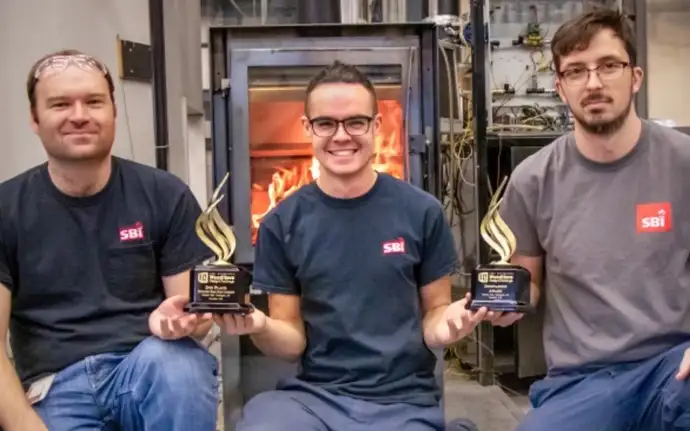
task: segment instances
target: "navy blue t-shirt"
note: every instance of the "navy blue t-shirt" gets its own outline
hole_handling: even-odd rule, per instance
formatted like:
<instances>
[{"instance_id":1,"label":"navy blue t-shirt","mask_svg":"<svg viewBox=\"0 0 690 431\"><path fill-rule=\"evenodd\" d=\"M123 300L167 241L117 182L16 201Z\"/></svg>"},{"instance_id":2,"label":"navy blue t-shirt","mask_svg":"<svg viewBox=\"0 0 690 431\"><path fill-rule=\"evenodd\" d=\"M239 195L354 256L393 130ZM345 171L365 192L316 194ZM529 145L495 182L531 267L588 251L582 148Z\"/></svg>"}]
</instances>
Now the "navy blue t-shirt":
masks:
<instances>
[{"instance_id":1,"label":"navy blue t-shirt","mask_svg":"<svg viewBox=\"0 0 690 431\"><path fill-rule=\"evenodd\" d=\"M113 156L111 176L106 186L98 193L83 198L64 195L51 181L46 162L0 184L0 282L12 291L10 329L12 346L17 372L25 386L43 375L57 372L85 357L104 353L129 352L150 335L148 316L165 299L162 278L189 270L212 254L195 233L194 224L202 210L186 184L170 173Z\"/></svg>"},{"instance_id":2,"label":"navy blue t-shirt","mask_svg":"<svg viewBox=\"0 0 690 431\"><path fill-rule=\"evenodd\" d=\"M339 199L328 196L313 183L305 186L279 204L263 221L258 233L254 271L254 287L265 292L300 295L302 316L305 323L307 346L301 360L299 379L323 388L331 393L382 403L408 403L426 406L437 406L440 393L434 374L436 358L424 343L420 297L420 288L454 271L457 259L452 235L439 201L423 190L385 174L379 174L374 187L363 196L352 199Z\"/></svg>"}]
</instances>

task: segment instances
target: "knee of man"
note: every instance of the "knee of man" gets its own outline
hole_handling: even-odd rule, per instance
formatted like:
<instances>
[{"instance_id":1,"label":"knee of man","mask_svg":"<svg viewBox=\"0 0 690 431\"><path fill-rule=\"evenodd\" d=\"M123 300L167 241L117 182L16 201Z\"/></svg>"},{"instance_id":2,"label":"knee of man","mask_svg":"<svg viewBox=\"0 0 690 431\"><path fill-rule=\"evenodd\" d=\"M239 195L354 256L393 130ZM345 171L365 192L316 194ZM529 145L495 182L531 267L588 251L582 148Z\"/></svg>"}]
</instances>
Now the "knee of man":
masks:
<instances>
[{"instance_id":1,"label":"knee of man","mask_svg":"<svg viewBox=\"0 0 690 431\"><path fill-rule=\"evenodd\" d=\"M281 391L272 390L260 393L251 398L243 408L241 418L236 428L237 431L277 431L287 429L292 429L297 424L304 423L303 415L309 415L304 408L287 394Z\"/></svg>"},{"instance_id":2,"label":"knee of man","mask_svg":"<svg viewBox=\"0 0 690 431\"><path fill-rule=\"evenodd\" d=\"M247 401L243 409L243 416L251 416L256 415L263 416L266 411L271 411L272 408L279 407L283 409L290 408L295 401L282 392L274 390L267 391L257 394Z\"/></svg>"},{"instance_id":3,"label":"knee of man","mask_svg":"<svg viewBox=\"0 0 690 431\"><path fill-rule=\"evenodd\" d=\"M161 377L171 384L195 384L202 383L198 380L215 381L217 374L217 359L211 354L191 339L169 340L162 340L156 337L150 337L137 346L131 355L136 365Z\"/></svg>"}]
</instances>

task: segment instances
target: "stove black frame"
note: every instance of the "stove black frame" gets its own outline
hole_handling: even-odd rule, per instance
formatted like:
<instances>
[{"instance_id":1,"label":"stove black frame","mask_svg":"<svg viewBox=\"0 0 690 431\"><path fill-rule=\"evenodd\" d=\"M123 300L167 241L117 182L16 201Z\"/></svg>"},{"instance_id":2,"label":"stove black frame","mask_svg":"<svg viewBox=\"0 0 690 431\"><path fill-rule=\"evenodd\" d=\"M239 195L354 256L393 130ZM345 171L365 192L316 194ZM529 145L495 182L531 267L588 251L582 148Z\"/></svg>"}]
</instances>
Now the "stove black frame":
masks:
<instances>
[{"instance_id":1,"label":"stove black frame","mask_svg":"<svg viewBox=\"0 0 690 431\"><path fill-rule=\"evenodd\" d=\"M234 225L238 202L249 208L249 160L247 155L248 139L234 139L238 127L249 127L235 124L238 112L246 107L233 103L233 96L243 92L246 103L247 83L229 76L234 54L247 55L247 50L256 49L269 53L280 49L309 51L315 47L344 53L349 49L369 50L411 48L417 58L410 65L411 75L408 98L417 102L404 104L405 127L408 138L408 181L442 199L439 89L444 78L439 72L439 34L444 30L432 23L391 23L358 25L328 24L312 24L285 26L240 27L236 26L215 27L210 29L211 117L213 164L213 186L217 186L226 173L230 173L225 199L220 204L219 209L228 222ZM224 414L226 430L232 430L245 400L260 391L277 378L294 372L294 365L272 360L261 353L247 337L221 336ZM253 265L253 250L250 226L246 226L247 232L241 233L245 226L237 226L238 240L238 251L235 255L235 262L248 268ZM260 309L267 310L267 299L265 295L256 295L252 302ZM439 363L439 374L443 372L442 359ZM243 154L244 161L238 161L238 153ZM381 64L369 61L365 64Z\"/></svg>"}]
</instances>

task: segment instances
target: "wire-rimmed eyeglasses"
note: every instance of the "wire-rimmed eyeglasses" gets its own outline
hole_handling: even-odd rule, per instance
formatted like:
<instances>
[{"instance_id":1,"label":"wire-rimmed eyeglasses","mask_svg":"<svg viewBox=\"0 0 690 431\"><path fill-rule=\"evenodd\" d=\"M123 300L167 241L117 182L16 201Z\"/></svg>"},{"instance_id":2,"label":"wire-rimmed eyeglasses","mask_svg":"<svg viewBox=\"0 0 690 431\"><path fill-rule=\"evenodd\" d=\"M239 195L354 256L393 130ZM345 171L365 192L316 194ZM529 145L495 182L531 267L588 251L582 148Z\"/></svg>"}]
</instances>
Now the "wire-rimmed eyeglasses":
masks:
<instances>
[{"instance_id":1,"label":"wire-rimmed eyeglasses","mask_svg":"<svg viewBox=\"0 0 690 431\"><path fill-rule=\"evenodd\" d=\"M348 135L353 136L361 136L365 134L370 130L371 124L374 118L369 116L353 116L342 120L326 117L318 117L309 120L312 131L316 136L328 138L333 137L337 132L341 124Z\"/></svg>"},{"instance_id":2,"label":"wire-rimmed eyeglasses","mask_svg":"<svg viewBox=\"0 0 690 431\"><path fill-rule=\"evenodd\" d=\"M68 68L70 65L74 65L84 70L98 71L106 75L108 72L104 65L90 56L82 54L76 54L74 55L58 55L52 56L46 59L38 65L34 74L34 79L37 80L47 74L51 74L61 72Z\"/></svg>"},{"instance_id":3,"label":"wire-rimmed eyeglasses","mask_svg":"<svg viewBox=\"0 0 690 431\"><path fill-rule=\"evenodd\" d=\"M626 68L630 67L630 63L624 62L607 62L592 68L576 67L568 69L560 73L562 79L566 85L576 87L586 85L589 79L591 73L595 72L601 81L611 81L620 78Z\"/></svg>"}]
</instances>

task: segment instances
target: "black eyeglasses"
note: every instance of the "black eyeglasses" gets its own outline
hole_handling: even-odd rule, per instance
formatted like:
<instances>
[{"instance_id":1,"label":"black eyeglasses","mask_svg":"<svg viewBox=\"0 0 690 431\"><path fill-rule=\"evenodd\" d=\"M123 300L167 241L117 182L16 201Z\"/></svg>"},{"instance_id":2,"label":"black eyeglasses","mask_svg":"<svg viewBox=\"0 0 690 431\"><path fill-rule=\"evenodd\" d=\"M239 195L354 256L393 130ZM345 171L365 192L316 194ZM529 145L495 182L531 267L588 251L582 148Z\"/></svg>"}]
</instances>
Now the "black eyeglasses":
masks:
<instances>
[{"instance_id":1,"label":"black eyeglasses","mask_svg":"<svg viewBox=\"0 0 690 431\"><path fill-rule=\"evenodd\" d=\"M309 120L312 131L316 136L329 138L336 134L341 124L342 124L346 133L351 136L361 136L365 134L370 130L371 124L374 118L367 116L354 116L341 120L325 117L318 117Z\"/></svg>"},{"instance_id":2,"label":"black eyeglasses","mask_svg":"<svg viewBox=\"0 0 690 431\"><path fill-rule=\"evenodd\" d=\"M584 85L589 81L590 73L595 72L601 81L610 81L615 80L621 77L625 69L631 66L630 63L624 62L606 62L594 68L577 67L568 69L560 73L563 80L566 85L575 87Z\"/></svg>"}]
</instances>

